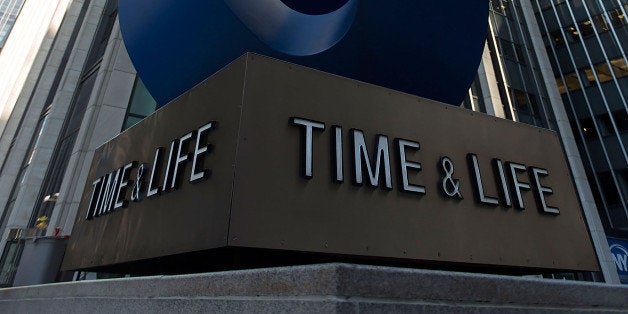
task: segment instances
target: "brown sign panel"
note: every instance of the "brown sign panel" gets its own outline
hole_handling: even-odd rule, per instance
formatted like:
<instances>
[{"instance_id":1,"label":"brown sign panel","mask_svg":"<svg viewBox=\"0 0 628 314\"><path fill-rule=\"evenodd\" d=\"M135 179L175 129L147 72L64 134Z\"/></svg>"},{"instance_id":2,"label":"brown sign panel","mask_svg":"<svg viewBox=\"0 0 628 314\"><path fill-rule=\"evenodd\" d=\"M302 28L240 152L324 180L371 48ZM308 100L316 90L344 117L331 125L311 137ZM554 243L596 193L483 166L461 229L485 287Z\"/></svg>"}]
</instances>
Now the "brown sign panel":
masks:
<instances>
[{"instance_id":1,"label":"brown sign panel","mask_svg":"<svg viewBox=\"0 0 628 314\"><path fill-rule=\"evenodd\" d=\"M228 247L257 248L409 260L569 270L598 270L597 264L559 139L555 133L270 59L255 55L246 55L96 151L63 269L84 269L176 254Z\"/></svg>"}]
</instances>

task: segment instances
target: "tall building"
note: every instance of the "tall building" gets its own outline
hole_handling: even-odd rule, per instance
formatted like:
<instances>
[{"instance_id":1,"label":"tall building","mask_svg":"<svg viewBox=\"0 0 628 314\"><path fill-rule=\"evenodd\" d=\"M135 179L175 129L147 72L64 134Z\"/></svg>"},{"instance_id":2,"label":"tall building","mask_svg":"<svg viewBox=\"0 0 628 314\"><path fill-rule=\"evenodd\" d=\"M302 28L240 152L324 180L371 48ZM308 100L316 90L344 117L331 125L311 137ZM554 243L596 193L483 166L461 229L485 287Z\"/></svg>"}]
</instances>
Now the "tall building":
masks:
<instances>
[{"instance_id":1,"label":"tall building","mask_svg":"<svg viewBox=\"0 0 628 314\"><path fill-rule=\"evenodd\" d=\"M606 246L606 236L600 223L600 214L606 231L615 234L612 226L621 222L613 222L619 217L609 217L606 213L605 203L601 202L597 194L596 183L589 174L591 168L590 153L583 148L579 135L582 131L572 121L569 98L565 96L565 89L554 80L556 59L543 28L547 22L538 14L540 5L546 9L550 7L549 1L522 1L492 0L489 28L486 50L476 79L470 91L470 97L462 104L467 108L512 120L554 130L561 136L564 151L568 158L591 234L598 247L597 253L602 265L607 277L612 276L614 264L612 258L604 253L601 246ZM615 150L612 158L625 169L627 164L620 150ZM573 6L572 1L552 1L564 6ZM608 188L621 189L621 184L609 183ZM593 144L598 152L604 149L598 142ZM625 212L625 207L619 207L619 212ZM597 92L598 97L605 97L603 93ZM626 125L626 121L615 123ZM573 49L580 44L575 42Z\"/></svg>"},{"instance_id":2,"label":"tall building","mask_svg":"<svg viewBox=\"0 0 628 314\"><path fill-rule=\"evenodd\" d=\"M0 196L0 285L11 286L17 269L30 261L20 259L26 238L70 236L78 210L94 151L97 147L152 113L157 106L132 66L120 34L116 0L26 0L20 16L15 21L14 32L27 23L20 18L29 12L42 13L38 45L21 44L29 53L20 54L32 59L30 68L17 67L15 77L22 76L24 82L9 91L0 90ZM572 274L575 279L618 282L614 264L607 245L605 232L625 238L626 216L626 100L623 93L628 93L628 86L620 79L627 74L624 50L626 43L625 4L607 0L584 6L580 1L492 0L489 33L478 75L463 106L487 114L553 130L559 133L602 270L601 274ZM10 36L0 54L0 68L9 67L2 63L5 54L16 37ZM0 3L0 16L4 3L18 3L6 0ZM0 18L0 32L4 21Z\"/></svg>"},{"instance_id":3,"label":"tall building","mask_svg":"<svg viewBox=\"0 0 628 314\"><path fill-rule=\"evenodd\" d=\"M489 31L485 53L476 82L471 90L472 99L480 105L478 106L463 104L470 109L478 110L504 118L545 128L557 130L556 119L552 111L552 104L548 95L548 87L543 80L543 73L540 67L538 54L534 50L532 35L523 10L519 2L496 0L491 2Z\"/></svg>"},{"instance_id":4,"label":"tall building","mask_svg":"<svg viewBox=\"0 0 628 314\"><path fill-rule=\"evenodd\" d=\"M628 87L628 65L625 52L628 48L627 1L597 1L536 1L534 8L560 93L569 117L579 150L583 158L587 175L606 230L609 235L625 238L628 234L628 156L626 152L628 144L628 107L627 103Z\"/></svg>"},{"instance_id":5,"label":"tall building","mask_svg":"<svg viewBox=\"0 0 628 314\"><path fill-rule=\"evenodd\" d=\"M2 49L13 26L24 2L24 0L3 0L0 4L0 49Z\"/></svg>"}]
</instances>

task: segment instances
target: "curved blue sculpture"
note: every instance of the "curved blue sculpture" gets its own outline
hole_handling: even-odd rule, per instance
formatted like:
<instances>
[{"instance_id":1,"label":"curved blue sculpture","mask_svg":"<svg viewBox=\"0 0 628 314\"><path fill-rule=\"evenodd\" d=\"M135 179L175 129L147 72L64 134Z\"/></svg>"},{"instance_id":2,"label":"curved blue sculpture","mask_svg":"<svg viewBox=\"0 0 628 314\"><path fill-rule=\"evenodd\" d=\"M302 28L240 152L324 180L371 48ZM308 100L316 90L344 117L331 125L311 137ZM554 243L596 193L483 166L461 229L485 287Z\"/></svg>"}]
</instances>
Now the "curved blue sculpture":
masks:
<instances>
[{"instance_id":1,"label":"curved blue sculpture","mask_svg":"<svg viewBox=\"0 0 628 314\"><path fill-rule=\"evenodd\" d=\"M246 52L254 52L339 75L451 104L461 104L475 76L486 38L488 18L488 0L398 0L394 1L358 0L119 0L119 17L124 41L130 56L141 78L158 103L162 106L194 86Z\"/></svg>"}]
</instances>

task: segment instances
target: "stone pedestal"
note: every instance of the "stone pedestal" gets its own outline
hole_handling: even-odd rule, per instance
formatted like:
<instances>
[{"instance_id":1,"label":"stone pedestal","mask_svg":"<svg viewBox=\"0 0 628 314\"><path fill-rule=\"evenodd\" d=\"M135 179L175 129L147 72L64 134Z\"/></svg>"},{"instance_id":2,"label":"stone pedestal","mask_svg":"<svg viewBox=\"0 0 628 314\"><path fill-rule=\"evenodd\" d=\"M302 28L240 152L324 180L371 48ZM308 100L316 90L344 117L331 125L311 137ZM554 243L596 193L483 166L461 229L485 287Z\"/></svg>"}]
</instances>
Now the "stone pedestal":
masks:
<instances>
[{"instance_id":1,"label":"stone pedestal","mask_svg":"<svg viewBox=\"0 0 628 314\"><path fill-rule=\"evenodd\" d=\"M628 287L613 285L515 277L340 264L275 268L176 276L165 276L65 283L6 289L0 289L0 313L51 312L110 313L255 312L267 313L284 312L348 313L361 312L496 312L537 312L547 313L580 311L603 312L627 311L628 307Z\"/></svg>"},{"instance_id":2,"label":"stone pedestal","mask_svg":"<svg viewBox=\"0 0 628 314\"><path fill-rule=\"evenodd\" d=\"M219 269L236 269L316 263L323 258L337 263L348 257L361 263L411 263L415 266L453 264L463 267L485 266L503 273L527 273L599 270L558 136L554 132L478 113L254 54L247 54L96 150L62 269L67 270L94 270L135 275L204 272ZM297 262L283 255L301 251L310 254ZM262 250L269 258L263 262L261 254L251 253L251 249ZM205 258L189 258L203 253ZM182 262L169 262L178 257Z\"/></svg>"}]
</instances>

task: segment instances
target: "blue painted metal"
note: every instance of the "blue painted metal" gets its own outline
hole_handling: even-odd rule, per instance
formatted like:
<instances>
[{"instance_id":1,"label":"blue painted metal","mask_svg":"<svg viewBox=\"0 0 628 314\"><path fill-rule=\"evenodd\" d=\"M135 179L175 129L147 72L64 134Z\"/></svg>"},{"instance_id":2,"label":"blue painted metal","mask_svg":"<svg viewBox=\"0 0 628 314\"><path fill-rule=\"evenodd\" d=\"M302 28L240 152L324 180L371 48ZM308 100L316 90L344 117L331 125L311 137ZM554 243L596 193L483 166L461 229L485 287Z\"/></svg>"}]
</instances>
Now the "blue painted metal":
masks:
<instances>
[{"instance_id":1,"label":"blue painted metal","mask_svg":"<svg viewBox=\"0 0 628 314\"><path fill-rule=\"evenodd\" d=\"M194 86L246 52L251 51L339 75L451 104L460 104L476 74L487 33L488 13L488 0L455 1L451 0L399 0L395 1L351 0L119 0L119 15L123 37L130 56L144 83L159 104L163 105Z\"/></svg>"}]
</instances>

